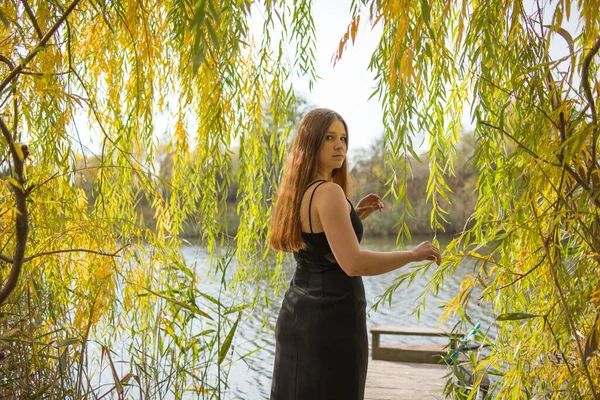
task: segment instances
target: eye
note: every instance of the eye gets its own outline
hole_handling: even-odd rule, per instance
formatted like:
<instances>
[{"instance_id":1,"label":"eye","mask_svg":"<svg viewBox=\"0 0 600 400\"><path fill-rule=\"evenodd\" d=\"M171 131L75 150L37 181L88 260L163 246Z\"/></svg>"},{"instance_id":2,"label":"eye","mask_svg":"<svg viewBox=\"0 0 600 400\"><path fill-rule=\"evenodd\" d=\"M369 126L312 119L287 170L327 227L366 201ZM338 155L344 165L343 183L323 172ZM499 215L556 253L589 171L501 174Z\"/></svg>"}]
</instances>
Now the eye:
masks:
<instances>
[{"instance_id":1,"label":"eye","mask_svg":"<svg viewBox=\"0 0 600 400\"><path fill-rule=\"evenodd\" d=\"M343 137L341 138L343 142L347 142L347 137Z\"/></svg>"},{"instance_id":2,"label":"eye","mask_svg":"<svg viewBox=\"0 0 600 400\"><path fill-rule=\"evenodd\" d=\"M326 140L331 140L333 138L332 135L327 135L326 138Z\"/></svg>"}]
</instances>

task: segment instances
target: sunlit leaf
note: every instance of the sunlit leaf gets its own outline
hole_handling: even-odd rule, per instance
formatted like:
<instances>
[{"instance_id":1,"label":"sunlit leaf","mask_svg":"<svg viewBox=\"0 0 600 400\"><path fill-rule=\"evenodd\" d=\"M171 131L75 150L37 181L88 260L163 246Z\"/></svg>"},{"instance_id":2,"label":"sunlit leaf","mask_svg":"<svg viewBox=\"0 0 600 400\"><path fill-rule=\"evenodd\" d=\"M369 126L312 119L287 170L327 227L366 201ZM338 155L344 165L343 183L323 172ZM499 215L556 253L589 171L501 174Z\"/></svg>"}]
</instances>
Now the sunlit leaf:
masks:
<instances>
[{"instance_id":1,"label":"sunlit leaf","mask_svg":"<svg viewBox=\"0 0 600 400\"><path fill-rule=\"evenodd\" d=\"M219 350L218 364L220 365L224 360L228 353L232 343L238 324L241 318L242 313L238 313L238 317L226 337L224 341Z\"/></svg>"}]
</instances>

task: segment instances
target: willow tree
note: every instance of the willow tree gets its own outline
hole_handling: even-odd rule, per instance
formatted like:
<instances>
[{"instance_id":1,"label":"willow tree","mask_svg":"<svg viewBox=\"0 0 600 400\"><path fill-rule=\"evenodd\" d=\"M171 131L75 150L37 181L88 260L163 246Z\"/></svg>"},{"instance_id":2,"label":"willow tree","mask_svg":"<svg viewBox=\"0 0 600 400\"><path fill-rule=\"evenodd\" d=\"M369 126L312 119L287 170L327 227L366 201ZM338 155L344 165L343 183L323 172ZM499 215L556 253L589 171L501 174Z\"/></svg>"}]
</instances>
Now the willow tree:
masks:
<instances>
[{"instance_id":1,"label":"willow tree","mask_svg":"<svg viewBox=\"0 0 600 400\"><path fill-rule=\"evenodd\" d=\"M223 274L232 257L221 250L226 238L222 233L225 196L233 174L230 147L240 143L238 180L241 226L237 239L238 263L254 274L265 250L264 239L274 189L266 177L275 176L269 156L282 160L295 98L289 82L290 65L282 48L292 37L306 53L292 67L314 79L313 56L314 38L303 33L313 31L309 1L288 6L270 0L259 5L265 10L264 35L256 40L249 26L251 1L199 1L9 0L0 4L0 121L3 164L9 172L2 185L1 274L1 357L0 395L76 397L115 391L120 395L134 392L149 399L192 391L207 397L219 396L224 380L223 367L239 317L239 309L199 290L197 284L206 269L188 265L181 259L179 234L185 223L195 223L214 258L213 263ZM166 131L174 154L173 178L163 183L156 171L155 151L158 134ZM156 229L149 231L136 205L143 199L153 206ZM93 179L93 204L78 183L82 179ZM280 17L287 28L272 38ZM98 371L106 365L112 371L99 380ZM163 197L163 185L169 185L171 196ZM26 143L31 156L24 157L22 143Z\"/></svg>"},{"instance_id":2,"label":"willow tree","mask_svg":"<svg viewBox=\"0 0 600 400\"><path fill-rule=\"evenodd\" d=\"M240 228L236 240L237 266L246 274L278 276L278 271L265 269L267 227L277 171L267 170L283 161L290 128L287 115L294 102L290 73L301 73L314 83L315 30L309 0L253 2L249 0L110 1L104 0L8 0L0 4L0 119L2 159L10 172L2 185L2 288L1 394L72 396L133 391L148 398L194 391L207 397L220 395L223 368L238 321L237 308L196 289L199 270L180 261L178 234L185 223L196 223L221 273L231 262L222 230L225 197L234 173L229 148L240 143L238 185ZM359 1L351 3L351 20L333 59L339 60L363 23L384 28L370 65L376 74L376 93L383 105L390 193L409 218L412 212L404 191L415 136L425 133L429 139L430 179L426 196L432 204L431 226L443 230L448 188L444 181L452 172L465 101L470 100L476 140L475 162L479 172L478 199L472 227L446 249L444 264L435 273L426 291L438 291L460 261L469 256L478 260L472 274L466 276L457 297L447 304L446 314L458 312L467 322L474 290L501 317L491 354L475 363L475 371L498 374L498 397L525 397L546 392L549 397L598 398L599 369L597 344L599 303L598 180L598 1L582 0L573 5L569 0L527 8L519 1ZM172 179L162 183L156 171L156 134L167 130L174 155ZM566 69L549 55L550 43L565 40L569 46ZM256 41L249 26L252 4L264 14L264 34ZM143 199L153 206L156 229L150 232L136 206ZM110 365L111 382L93 380L96 364ZM76 182L83 178L94 179L93 204ZM476 394L477 380L468 387L451 386L457 396ZM562 28L567 18L579 20L577 35ZM287 61L284 47L290 41L296 45L296 59ZM114 365L120 350L126 353L125 364ZM402 219L400 235L410 235ZM25 158L22 143L27 143L30 156Z\"/></svg>"},{"instance_id":3,"label":"willow tree","mask_svg":"<svg viewBox=\"0 0 600 400\"><path fill-rule=\"evenodd\" d=\"M410 173L405 160L414 152L412 142L419 133L428 136L430 177L426 196L433 206L430 223L436 231L443 229L449 189L444 180L453 173L453 163L465 104L470 104L472 120L476 123L474 162L478 170L477 203L472 218L473 225L445 249L443 265L435 272L424 293L441 291L444 281L466 257L475 260L473 271L463 278L458 295L446 304L442 318L458 313L468 331L473 325L469 316L473 308L485 307L497 316L496 327L481 327L480 338L484 339L491 328L497 335L490 352L472 359L476 378L470 381L458 378L446 387L457 397L475 398L484 372L498 376L493 393L499 398L600 398L600 359L597 346L600 333L600 192L598 102L600 91L598 68L600 2L587 0L551 2L426 0L417 2L353 1L353 19L336 55L341 57L348 41L354 37L361 16L384 29L370 64L377 75L376 92L384 106L385 140L390 172L389 190L409 218L412 208L405 198L406 176ZM429 268L426 264L399 278L389 292L407 280ZM552 56L551 45L555 42L565 43L569 50L557 58ZM409 233L401 221L401 237Z\"/></svg>"}]
</instances>

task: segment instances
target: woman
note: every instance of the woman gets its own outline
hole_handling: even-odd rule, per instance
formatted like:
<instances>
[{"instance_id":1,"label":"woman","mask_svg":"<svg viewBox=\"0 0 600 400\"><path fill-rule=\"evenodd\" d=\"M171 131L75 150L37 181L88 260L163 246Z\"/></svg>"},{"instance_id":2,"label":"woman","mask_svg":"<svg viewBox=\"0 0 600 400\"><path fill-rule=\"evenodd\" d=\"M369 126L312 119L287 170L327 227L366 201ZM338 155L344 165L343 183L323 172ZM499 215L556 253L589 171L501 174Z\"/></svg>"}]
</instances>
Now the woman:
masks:
<instances>
[{"instance_id":1,"label":"woman","mask_svg":"<svg viewBox=\"0 0 600 400\"><path fill-rule=\"evenodd\" d=\"M365 294L361 276L382 274L401 267L409 262L431 260L440 263L440 251L427 241L409 251L374 252L361 249L359 245L363 233L362 220L377 210L383 211L383 204L377 195L371 194L362 199L355 209L347 198L349 191L347 163L348 133L347 125L340 115L328 109L315 109L304 116L297 131L277 198L269 243L273 249L293 253L298 266L284 298L276 326L276 346L271 400L348 400L363 399L368 361L368 346L366 326Z\"/></svg>"}]
</instances>

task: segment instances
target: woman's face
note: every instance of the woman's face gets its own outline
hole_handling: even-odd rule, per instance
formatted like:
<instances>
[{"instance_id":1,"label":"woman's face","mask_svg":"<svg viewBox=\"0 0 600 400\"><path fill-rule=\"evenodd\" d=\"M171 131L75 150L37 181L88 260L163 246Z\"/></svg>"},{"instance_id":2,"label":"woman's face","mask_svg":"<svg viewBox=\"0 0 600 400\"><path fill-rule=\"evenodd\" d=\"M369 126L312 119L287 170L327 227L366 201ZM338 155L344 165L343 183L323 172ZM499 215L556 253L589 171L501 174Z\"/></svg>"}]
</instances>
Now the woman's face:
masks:
<instances>
[{"instance_id":1,"label":"woman's face","mask_svg":"<svg viewBox=\"0 0 600 400\"><path fill-rule=\"evenodd\" d=\"M347 134L343 123L338 120L334 120L325 133L325 137L322 143L317 156L318 168L330 172L341 167L345 159L347 150Z\"/></svg>"}]
</instances>

